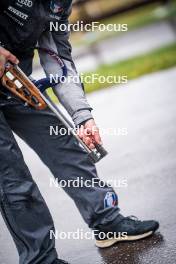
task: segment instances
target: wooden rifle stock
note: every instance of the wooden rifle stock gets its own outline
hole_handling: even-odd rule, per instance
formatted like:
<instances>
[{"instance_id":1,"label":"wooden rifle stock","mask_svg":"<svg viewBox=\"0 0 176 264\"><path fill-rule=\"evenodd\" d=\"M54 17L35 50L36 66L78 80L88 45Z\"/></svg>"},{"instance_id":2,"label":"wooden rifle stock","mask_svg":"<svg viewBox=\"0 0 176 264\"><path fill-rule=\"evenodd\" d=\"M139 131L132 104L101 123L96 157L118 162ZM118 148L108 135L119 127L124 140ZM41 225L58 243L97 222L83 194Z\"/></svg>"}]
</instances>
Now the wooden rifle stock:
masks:
<instances>
[{"instance_id":1,"label":"wooden rifle stock","mask_svg":"<svg viewBox=\"0 0 176 264\"><path fill-rule=\"evenodd\" d=\"M39 110L45 109L47 105L46 104L44 100L42 99L38 89L37 88L33 83L21 70L18 66L8 63L3 76L2 78L2 82L3 86L7 88L8 90L21 99L29 105Z\"/></svg>"},{"instance_id":2,"label":"wooden rifle stock","mask_svg":"<svg viewBox=\"0 0 176 264\"><path fill-rule=\"evenodd\" d=\"M48 96L43 93L42 92L34 81L34 83L28 78L18 66L8 63L8 65L5 70L4 74L2 78L2 82L3 86L7 88L11 93L18 97L22 100L28 105L33 107L38 110L42 110L46 108L48 106L55 115L72 134L74 138L78 141L87 152L89 156L89 157L93 163L96 163L108 154L106 150L100 145L96 145L95 143L95 149L93 150L89 149L89 148L80 138L75 131L74 127L72 125L68 119L64 116L60 110L51 100Z\"/></svg>"}]
</instances>

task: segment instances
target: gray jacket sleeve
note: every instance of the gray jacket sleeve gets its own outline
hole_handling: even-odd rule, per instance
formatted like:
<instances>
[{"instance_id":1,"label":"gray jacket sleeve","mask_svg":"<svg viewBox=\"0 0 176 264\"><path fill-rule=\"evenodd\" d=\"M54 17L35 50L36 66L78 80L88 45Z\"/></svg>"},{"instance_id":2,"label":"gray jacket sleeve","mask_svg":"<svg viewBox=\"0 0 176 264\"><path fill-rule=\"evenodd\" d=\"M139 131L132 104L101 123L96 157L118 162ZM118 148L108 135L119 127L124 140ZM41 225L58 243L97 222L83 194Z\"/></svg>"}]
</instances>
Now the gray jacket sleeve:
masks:
<instances>
[{"instance_id":1,"label":"gray jacket sleeve","mask_svg":"<svg viewBox=\"0 0 176 264\"><path fill-rule=\"evenodd\" d=\"M74 65L71 54L71 46L68 40L69 38L69 33L64 31L55 32L51 32L47 31L48 32L43 33L39 41L39 46L41 47L50 49L58 53L58 55L62 58L65 63L67 67L68 73L68 81L58 85L56 85L54 91L59 100L71 116L75 124L78 125L83 122L92 118L93 118L91 112L92 109L88 103L81 83L80 81L76 82L75 83L74 79L79 79L78 74ZM61 71L59 66L56 61L47 54L43 52L39 52L41 64L47 76L50 76L50 74L56 75L56 74L60 75ZM68 23L67 19L59 22L61 23Z\"/></svg>"}]
</instances>

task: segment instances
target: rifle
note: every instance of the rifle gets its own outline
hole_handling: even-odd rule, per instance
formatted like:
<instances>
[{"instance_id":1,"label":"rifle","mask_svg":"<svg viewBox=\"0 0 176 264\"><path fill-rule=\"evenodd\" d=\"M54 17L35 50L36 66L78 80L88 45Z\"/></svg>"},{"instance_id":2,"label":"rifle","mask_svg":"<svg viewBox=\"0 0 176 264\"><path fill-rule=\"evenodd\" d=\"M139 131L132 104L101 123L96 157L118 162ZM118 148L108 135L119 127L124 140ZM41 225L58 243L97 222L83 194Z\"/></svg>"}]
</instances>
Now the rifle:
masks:
<instances>
[{"instance_id":1,"label":"rifle","mask_svg":"<svg viewBox=\"0 0 176 264\"><path fill-rule=\"evenodd\" d=\"M8 63L2 78L2 82L3 86L7 88L11 93L18 97L28 105L38 110L43 110L48 106L55 115L70 132L73 136L87 152L90 159L93 163L96 163L108 154L106 150L102 146L98 144L94 144L96 149L91 150L83 141L77 134L73 125L66 117L62 112L50 98L46 93L45 90L51 86L49 78L45 78L37 81L31 78L26 76L24 72L16 65L12 65L11 63ZM67 75L67 70L65 65L60 59L59 62L63 72L63 76L62 77Z\"/></svg>"}]
</instances>

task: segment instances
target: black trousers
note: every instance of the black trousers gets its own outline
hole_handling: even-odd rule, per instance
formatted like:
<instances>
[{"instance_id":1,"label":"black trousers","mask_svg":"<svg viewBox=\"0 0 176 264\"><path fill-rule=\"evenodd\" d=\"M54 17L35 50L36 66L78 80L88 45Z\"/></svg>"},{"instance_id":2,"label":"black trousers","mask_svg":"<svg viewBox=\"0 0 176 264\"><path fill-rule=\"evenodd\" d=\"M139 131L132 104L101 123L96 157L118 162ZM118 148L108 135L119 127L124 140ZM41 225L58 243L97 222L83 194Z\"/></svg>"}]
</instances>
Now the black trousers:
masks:
<instances>
[{"instance_id":1,"label":"black trousers","mask_svg":"<svg viewBox=\"0 0 176 264\"><path fill-rule=\"evenodd\" d=\"M27 143L40 157L43 162L49 167L55 178L62 180L76 179L78 177L91 180L98 177L95 167L89 160L87 155L73 138L72 136L66 135L49 135L50 125L54 126L58 125L62 127L55 116L48 110L38 111L29 107L25 107L22 103L14 99L8 100L0 96L0 208L4 219L12 235L20 256L19 264L51 264L57 257L54 239L50 239L50 230L54 230L54 226L52 218L45 202L25 163L21 152L12 132L13 131ZM74 201L82 216L90 228L95 228L108 227L111 231L111 226L117 220L119 213L119 209L117 203L117 197L112 188L108 186L102 187L97 183L95 187L72 188L68 187L64 188L67 193ZM107 202L105 206L105 200L110 193L115 199L112 204Z\"/></svg>"}]
</instances>

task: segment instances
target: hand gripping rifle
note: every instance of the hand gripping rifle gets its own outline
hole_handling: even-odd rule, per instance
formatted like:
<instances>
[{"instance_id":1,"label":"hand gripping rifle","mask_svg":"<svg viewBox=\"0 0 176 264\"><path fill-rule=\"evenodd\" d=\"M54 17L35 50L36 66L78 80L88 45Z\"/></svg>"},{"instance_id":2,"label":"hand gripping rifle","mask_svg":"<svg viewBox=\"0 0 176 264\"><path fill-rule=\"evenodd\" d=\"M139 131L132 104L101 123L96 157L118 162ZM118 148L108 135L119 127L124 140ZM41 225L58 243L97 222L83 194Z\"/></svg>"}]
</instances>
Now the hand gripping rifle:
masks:
<instances>
[{"instance_id":1,"label":"hand gripping rifle","mask_svg":"<svg viewBox=\"0 0 176 264\"><path fill-rule=\"evenodd\" d=\"M18 66L7 63L7 66L5 70L4 74L2 78L2 83L4 87L5 87L12 93L18 97L28 105L38 110L43 110L48 106L51 110L62 123L68 130L72 135L80 144L87 152L89 157L93 163L97 162L107 155L107 151L99 144L95 144L95 149L91 150L83 141L77 134L73 125L65 116L58 107L57 107L46 93L46 89L52 86L53 88L57 83L51 84L50 78L44 78L37 81L31 78L26 76L25 74ZM60 77L60 83L62 78L67 76L67 69L63 61L59 58L57 54L49 50L43 49L42 51L46 52L55 59L60 66L62 70L62 77Z\"/></svg>"}]
</instances>

